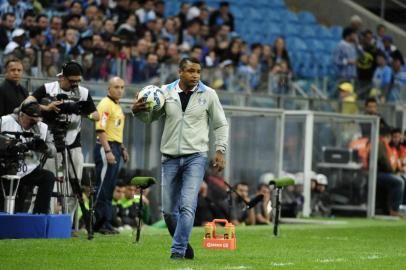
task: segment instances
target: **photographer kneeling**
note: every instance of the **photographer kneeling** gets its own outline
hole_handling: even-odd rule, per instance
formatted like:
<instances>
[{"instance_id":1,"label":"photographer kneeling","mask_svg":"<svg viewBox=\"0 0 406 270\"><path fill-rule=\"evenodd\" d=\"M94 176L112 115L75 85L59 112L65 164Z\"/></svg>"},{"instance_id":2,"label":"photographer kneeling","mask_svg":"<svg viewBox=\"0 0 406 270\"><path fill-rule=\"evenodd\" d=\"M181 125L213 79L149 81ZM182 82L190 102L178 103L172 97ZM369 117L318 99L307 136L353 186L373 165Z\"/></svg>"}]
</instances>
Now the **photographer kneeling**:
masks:
<instances>
[{"instance_id":1,"label":"photographer kneeling","mask_svg":"<svg viewBox=\"0 0 406 270\"><path fill-rule=\"evenodd\" d=\"M55 144L58 154L56 160L48 160L44 166L55 172L64 165L64 161L69 164L69 175L70 179L75 179L80 183L82 177L82 173L84 160L80 142L81 120L82 115L96 121L100 118L88 89L79 85L81 81L82 67L76 62L72 61L64 64L62 68L62 72L58 74L58 81L46 83L34 91L34 93L27 99L33 99L38 100L41 104L41 109L44 116L44 120L49 126L55 140ZM76 200L69 200L68 209L64 209L64 212L73 214L76 209ZM68 160L62 161L67 156L62 154L68 151Z\"/></svg>"},{"instance_id":2,"label":"photographer kneeling","mask_svg":"<svg viewBox=\"0 0 406 270\"><path fill-rule=\"evenodd\" d=\"M13 153L24 152L21 156L23 160L16 160L14 166L16 170L15 174L21 178L20 185L26 185L30 187L38 186L38 190L35 201L33 213L48 213L49 209L51 196L55 178L53 173L47 170L42 169L40 165L41 154L50 157L55 154L55 148L52 142L53 138L48 129L47 125L40 120L41 115L40 106L37 101L24 101L17 112L1 117L0 131L11 138L15 138L16 145L7 146L11 149L6 149L7 153L8 157L12 158ZM24 210L24 198L21 186L18 191L18 198L15 211L20 212ZM5 168L8 170L12 168Z\"/></svg>"}]
</instances>

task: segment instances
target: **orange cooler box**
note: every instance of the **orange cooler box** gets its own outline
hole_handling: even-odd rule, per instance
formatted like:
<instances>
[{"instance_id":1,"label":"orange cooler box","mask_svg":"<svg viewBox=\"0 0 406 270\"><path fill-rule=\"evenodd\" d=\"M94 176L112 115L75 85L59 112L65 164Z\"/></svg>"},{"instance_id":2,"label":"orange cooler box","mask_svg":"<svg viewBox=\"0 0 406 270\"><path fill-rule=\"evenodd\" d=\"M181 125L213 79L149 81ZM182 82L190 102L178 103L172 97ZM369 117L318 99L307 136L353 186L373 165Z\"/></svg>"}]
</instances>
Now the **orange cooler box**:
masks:
<instances>
[{"instance_id":1,"label":"orange cooler box","mask_svg":"<svg viewBox=\"0 0 406 270\"><path fill-rule=\"evenodd\" d=\"M205 233L203 241L203 247L209 249L226 249L235 250L237 246L236 244L235 227L233 224L224 219L215 219L211 222L208 222L205 226ZM224 234L216 234L216 223L220 223L224 224L224 228L225 230Z\"/></svg>"}]
</instances>

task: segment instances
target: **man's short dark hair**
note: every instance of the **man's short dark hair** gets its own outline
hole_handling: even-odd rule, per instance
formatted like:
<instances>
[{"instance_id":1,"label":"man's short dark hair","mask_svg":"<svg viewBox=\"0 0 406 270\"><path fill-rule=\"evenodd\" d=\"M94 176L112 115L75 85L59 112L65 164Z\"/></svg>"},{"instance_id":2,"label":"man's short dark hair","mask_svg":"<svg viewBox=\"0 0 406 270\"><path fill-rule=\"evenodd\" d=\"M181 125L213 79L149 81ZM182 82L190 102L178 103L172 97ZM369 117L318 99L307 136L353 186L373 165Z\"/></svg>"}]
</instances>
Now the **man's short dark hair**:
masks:
<instances>
[{"instance_id":1,"label":"man's short dark hair","mask_svg":"<svg viewBox=\"0 0 406 270\"><path fill-rule=\"evenodd\" d=\"M36 18L36 22L38 23L40 19L40 18L45 17L47 20L48 18L48 16L44 14L39 14Z\"/></svg>"},{"instance_id":2,"label":"man's short dark hair","mask_svg":"<svg viewBox=\"0 0 406 270\"><path fill-rule=\"evenodd\" d=\"M226 1L222 1L219 3L219 7L228 7L229 5L230 4Z\"/></svg>"},{"instance_id":3,"label":"man's short dark hair","mask_svg":"<svg viewBox=\"0 0 406 270\"><path fill-rule=\"evenodd\" d=\"M404 59L402 53L398 50L394 50L396 51L392 52L391 56L393 60L394 62L394 60L398 60L400 61L402 66L404 66L405 62L404 64Z\"/></svg>"},{"instance_id":4,"label":"man's short dark hair","mask_svg":"<svg viewBox=\"0 0 406 270\"><path fill-rule=\"evenodd\" d=\"M32 28L29 32L29 36L30 38L34 38L39 35L41 35L43 30L40 27L36 26Z\"/></svg>"},{"instance_id":5,"label":"man's short dark hair","mask_svg":"<svg viewBox=\"0 0 406 270\"><path fill-rule=\"evenodd\" d=\"M61 75L66 77L69 76L78 76L82 75L82 68L80 64L74 61L69 61L62 66L62 73Z\"/></svg>"},{"instance_id":6,"label":"man's short dark hair","mask_svg":"<svg viewBox=\"0 0 406 270\"><path fill-rule=\"evenodd\" d=\"M377 103L377 102L376 98L372 97L370 97L366 99L364 104L365 106L365 107L370 103Z\"/></svg>"},{"instance_id":7,"label":"man's short dark hair","mask_svg":"<svg viewBox=\"0 0 406 270\"><path fill-rule=\"evenodd\" d=\"M3 21L5 21L6 20L8 16L16 17L14 13L8 12L4 14L3 13L2 20Z\"/></svg>"},{"instance_id":8,"label":"man's short dark hair","mask_svg":"<svg viewBox=\"0 0 406 270\"><path fill-rule=\"evenodd\" d=\"M244 181L241 181L237 183L234 185L235 190L239 185L245 186L248 186L249 188L249 184L248 183Z\"/></svg>"},{"instance_id":9,"label":"man's short dark hair","mask_svg":"<svg viewBox=\"0 0 406 270\"><path fill-rule=\"evenodd\" d=\"M380 133L379 131L380 136L386 136L391 135L391 127L384 125L380 127Z\"/></svg>"},{"instance_id":10,"label":"man's short dark hair","mask_svg":"<svg viewBox=\"0 0 406 270\"><path fill-rule=\"evenodd\" d=\"M391 134L400 133L401 134L402 133L400 128L394 128L391 130Z\"/></svg>"},{"instance_id":11,"label":"man's short dark hair","mask_svg":"<svg viewBox=\"0 0 406 270\"><path fill-rule=\"evenodd\" d=\"M182 70L183 70L186 65L188 62L197 64L201 65L200 61L197 59L193 57L185 57L187 58L183 58L180 62L179 65L179 69Z\"/></svg>"},{"instance_id":12,"label":"man's short dark hair","mask_svg":"<svg viewBox=\"0 0 406 270\"><path fill-rule=\"evenodd\" d=\"M28 17L34 17L36 16L33 10L29 10L25 12L23 16L23 20L27 18Z\"/></svg>"},{"instance_id":13,"label":"man's short dark hair","mask_svg":"<svg viewBox=\"0 0 406 270\"><path fill-rule=\"evenodd\" d=\"M22 63L21 59L15 57L11 57L7 59L4 66L5 68L6 69L7 69L10 63L15 62L22 64Z\"/></svg>"},{"instance_id":14,"label":"man's short dark hair","mask_svg":"<svg viewBox=\"0 0 406 270\"><path fill-rule=\"evenodd\" d=\"M258 191L259 191L264 187L270 188L269 187L269 185L264 183L260 183L259 185L258 183L257 190Z\"/></svg>"},{"instance_id":15,"label":"man's short dark hair","mask_svg":"<svg viewBox=\"0 0 406 270\"><path fill-rule=\"evenodd\" d=\"M351 27L347 27L345 28L344 29L342 34L342 38L345 39L349 36L353 34L354 33L356 33L355 29Z\"/></svg>"}]
</instances>

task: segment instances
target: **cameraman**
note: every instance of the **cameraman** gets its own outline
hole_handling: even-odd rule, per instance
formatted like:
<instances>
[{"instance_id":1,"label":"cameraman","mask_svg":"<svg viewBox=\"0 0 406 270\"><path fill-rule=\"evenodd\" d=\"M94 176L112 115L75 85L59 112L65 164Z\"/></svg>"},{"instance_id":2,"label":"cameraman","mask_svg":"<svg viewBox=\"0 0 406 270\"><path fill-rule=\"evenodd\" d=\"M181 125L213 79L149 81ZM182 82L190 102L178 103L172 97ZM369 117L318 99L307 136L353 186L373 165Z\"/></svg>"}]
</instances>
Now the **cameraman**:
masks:
<instances>
[{"instance_id":1,"label":"cameraman","mask_svg":"<svg viewBox=\"0 0 406 270\"><path fill-rule=\"evenodd\" d=\"M42 103L48 102L48 104L41 104L41 110L43 111L45 120L49 126L56 140L55 142L58 152L63 152L64 148L68 150L72 159L74 168L79 182L81 181L84 160L81 148L80 136L81 126L81 116L84 115L90 119L95 121L99 120L99 115L88 89L79 85L81 81L82 67L77 62L71 61L63 65L61 73L58 74L58 81L47 83L35 90L33 94L29 99L35 99ZM46 165L47 167L56 171L55 167L56 161L48 161ZM66 161L70 164L69 169L71 178L74 178L73 168L69 161ZM76 205L69 212L74 212ZM58 154L58 160L61 160L61 155Z\"/></svg>"},{"instance_id":2,"label":"cameraman","mask_svg":"<svg viewBox=\"0 0 406 270\"><path fill-rule=\"evenodd\" d=\"M40 156L45 155L51 157L56 153L55 148L52 142L52 137L46 124L40 121L41 112L39 103L35 101L24 101L19 108L18 112L1 117L0 131L8 136L7 132L20 133L25 132L21 138L23 145L18 149L24 149L25 154L23 164L16 173L21 177L20 184L31 187L38 186L38 194L37 192L33 213L48 213L49 209L51 196L55 178L53 173L40 167ZM18 189L19 199L16 205L16 212L22 212L24 204L23 188ZM24 134L31 134L32 136L24 136Z\"/></svg>"}]
</instances>

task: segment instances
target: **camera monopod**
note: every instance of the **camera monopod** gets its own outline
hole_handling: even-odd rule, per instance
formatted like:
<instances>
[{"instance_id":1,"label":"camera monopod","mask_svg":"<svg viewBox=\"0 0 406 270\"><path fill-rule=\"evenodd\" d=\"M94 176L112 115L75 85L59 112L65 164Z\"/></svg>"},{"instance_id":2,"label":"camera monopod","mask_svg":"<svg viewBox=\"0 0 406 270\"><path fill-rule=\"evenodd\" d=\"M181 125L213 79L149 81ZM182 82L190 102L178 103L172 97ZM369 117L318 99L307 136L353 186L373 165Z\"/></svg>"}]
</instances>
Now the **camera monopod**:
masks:
<instances>
[{"instance_id":1,"label":"camera monopod","mask_svg":"<svg viewBox=\"0 0 406 270\"><path fill-rule=\"evenodd\" d=\"M281 204L280 197L281 191L284 187L292 185L295 183L294 179L286 177L282 178L280 178L274 179L269 182L269 185L274 187L276 190L275 210L274 223L274 227L273 232L276 237L278 234L278 228L281 211Z\"/></svg>"},{"instance_id":2,"label":"camera monopod","mask_svg":"<svg viewBox=\"0 0 406 270\"><path fill-rule=\"evenodd\" d=\"M141 225L143 213L143 190L147 188L148 188L156 183L156 179L152 177L141 176L137 176L132 178L131 183L133 185L140 189L140 205L138 213L138 220L136 228L136 239L134 243L138 243L140 238L141 229Z\"/></svg>"}]
</instances>

